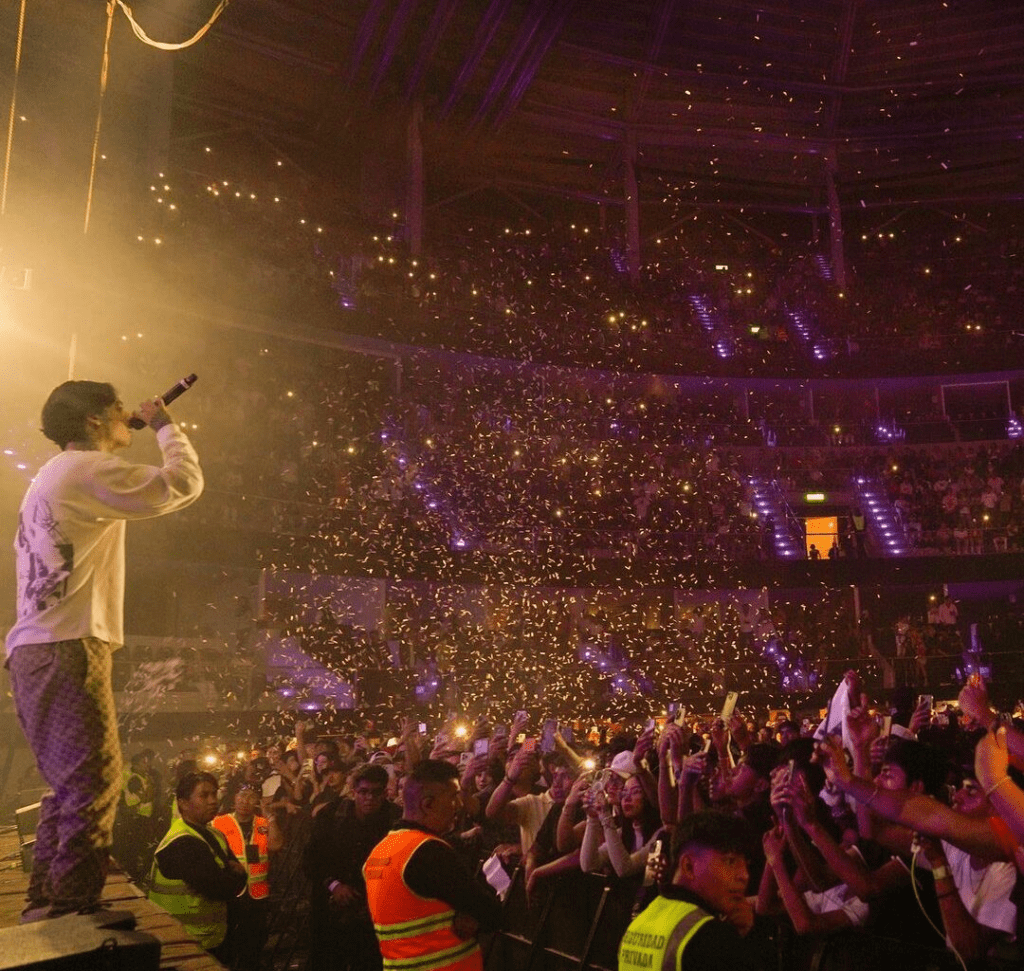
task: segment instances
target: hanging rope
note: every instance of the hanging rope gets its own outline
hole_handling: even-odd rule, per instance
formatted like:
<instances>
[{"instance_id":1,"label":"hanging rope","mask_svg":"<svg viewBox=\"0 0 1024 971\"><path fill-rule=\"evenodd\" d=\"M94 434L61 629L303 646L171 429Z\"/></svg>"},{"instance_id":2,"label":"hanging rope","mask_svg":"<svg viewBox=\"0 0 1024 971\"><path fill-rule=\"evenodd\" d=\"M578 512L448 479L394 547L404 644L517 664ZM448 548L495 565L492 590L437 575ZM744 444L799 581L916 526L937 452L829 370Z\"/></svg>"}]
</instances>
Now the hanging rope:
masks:
<instances>
[{"instance_id":1,"label":"hanging rope","mask_svg":"<svg viewBox=\"0 0 1024 971\"><path fill-rule=\"evenodd\" d=\"M0 216L5 215L10 163L12 151L16 107L17 87L20 67L23 33L27 0L22 0L19 19L11 103L10 107L2 186L0 193Z\"/></svg>"},{"instance_id":2,"label":"hanging rope","mask_svg":"<svg viewBox=\"0 0 1024 971\"><path fill-rule=\"evenodd\" d=\"M84 227L83 232L88 233L93 197L96 166L98 153L102 120L103 101L107 85L109 69L109 49L115 6L114 0L108 0L107 7L107 21L101 70L99 104L93 142L89 175Z\"/></svg>"},{"instance_id":3,"label":"hanging rope","mask_svg":"<svg viewBox=\"0 0 1024 971\"><path fill-rule=\"evenodd\" d=\"M107 0L107 21L100 80L100 95L92 151L89 175L84 227L83 232L87 234L89 229L102 122L103 102L106 90L109 71L109 50L115 6L120 6L127 18L136 37L147 45L166 51L181 50L194 44L206 34L229 3L229 0L221 0L208 21L189 40L179 43L166 43L152 40L135 20L131 8L122 0ZM18 51L20 59L20 31ZM6 191L6 174L5 172L4 190ZM14 107L12 101L12 124ZM11 148L8 144L8 155ZM25 1L23 0L22 14Z\"/></svg>"},{"instance_id":4,"label":"hanging rope","mask_svg":"<svg viewBox=\"0 0 1024 971\"><path fill-rule=\"evenodd\" d=\"M130 7L122 0L116 0L117 4L122 8L136 37L145 44L166 51L172 51L184 49L198 42L211 28L231 0L221 0L208 21L189 40L179 43L168 43L155 41L151 39L137 22Z\"/></svg>"}]
</instances>

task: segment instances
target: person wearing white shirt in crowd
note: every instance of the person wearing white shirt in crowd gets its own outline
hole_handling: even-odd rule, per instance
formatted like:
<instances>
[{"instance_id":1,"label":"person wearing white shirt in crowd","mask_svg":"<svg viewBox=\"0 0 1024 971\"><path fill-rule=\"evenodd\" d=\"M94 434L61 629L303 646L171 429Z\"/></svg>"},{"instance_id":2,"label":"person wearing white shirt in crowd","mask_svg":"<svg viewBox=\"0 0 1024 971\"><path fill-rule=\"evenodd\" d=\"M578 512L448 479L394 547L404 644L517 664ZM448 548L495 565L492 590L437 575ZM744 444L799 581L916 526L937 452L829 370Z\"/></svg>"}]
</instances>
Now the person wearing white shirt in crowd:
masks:
<instances>
[{"instance_id":1,"label":"person wearing white shirt in crowd","mask_svg":"<svg viewBox=\"0 0 1024 971\"><path fill-rule=\"evenodd\" d=\"M982 959L999 941L1013 941L1016 929L1017 907L1010 899L1017 880L1017 871L1013 863L1002 861L991 862L960 849L944 840L918 836L921 853L932 871L945 929L947 945L953 948L968 962ZM952 797L952 810L977 819L986 820L993 815L993 809L984 791L975 779L967 777Z\"/></svg>"}]
</instances>

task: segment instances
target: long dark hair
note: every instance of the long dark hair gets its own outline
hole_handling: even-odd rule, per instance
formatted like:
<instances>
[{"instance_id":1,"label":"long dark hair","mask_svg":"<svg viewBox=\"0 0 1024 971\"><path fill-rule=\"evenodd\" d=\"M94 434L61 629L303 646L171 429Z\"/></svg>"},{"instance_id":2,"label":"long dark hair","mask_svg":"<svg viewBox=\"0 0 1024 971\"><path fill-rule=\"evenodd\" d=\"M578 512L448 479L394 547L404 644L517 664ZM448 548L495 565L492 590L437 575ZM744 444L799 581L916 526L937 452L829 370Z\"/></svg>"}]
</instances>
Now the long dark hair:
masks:
<instances>
[{"instance_id":1,"label":"long dark hair","mask_svg":"<svg viewBox=\"0 0 1024 971\"><path fill-rule=\"evenodd\" d=\"M639 818L641 835L643 843L647 843L662 826L659 808L649 800L646 790L637 780L643 802ZM624 844L629 845L626 838L632 834L632 821L626 819L620 810L618 821ZM633 776L626 780L626 785L637 777Z\"/></svg>"}]
</instances>

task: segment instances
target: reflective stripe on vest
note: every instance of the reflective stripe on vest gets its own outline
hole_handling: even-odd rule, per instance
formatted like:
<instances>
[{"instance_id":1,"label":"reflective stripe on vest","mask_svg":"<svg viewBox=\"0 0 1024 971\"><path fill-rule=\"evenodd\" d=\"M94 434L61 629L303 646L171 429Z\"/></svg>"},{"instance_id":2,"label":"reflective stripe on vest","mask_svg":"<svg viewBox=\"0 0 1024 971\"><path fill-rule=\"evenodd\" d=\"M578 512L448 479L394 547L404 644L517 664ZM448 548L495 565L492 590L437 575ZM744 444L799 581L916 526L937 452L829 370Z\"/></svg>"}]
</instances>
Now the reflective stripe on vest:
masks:
<instances>
[{"instance_id":1,"label":"reflective stripe on vest","mask_svg":"<svg viewBox=\"0 0 1024 971\"><path fill-rule=\"evenodd\" d=\"M151 872L151 887L148 898L176 918L205 950L215 947L224 941L227 931L227 902L215 901L197 894L182 880L168 878L160 871L156 856L163 849L175 840L186 837L204 840L180 818L174 821L156 849ZM219 831L207 827L223 847L225 859L228 854L227 842ZM208 847L209 851L222 869L226 868L225 862Z\"/></svg>"},{"instance_id":2,"label":"reflective stripe on vest","mask_svg":"<svg viewBox=\"0 0 1024 971\"><path fill-rule=\"evenodd\" d=\"M659 896L630 924L622 939L618 954L618 971L635 971L642 968L651 971L678 971L682 966L683 951L696 932L714 917L695 904Z\"/></svg>"},{"instance_id":3,"label":"reflective stripe on vest","mask_svg":"<svg viewBox=\"0 0 1024 971\"><path fill-rule=\"evenodd\" d=\"M403 829L391 832L372 850L363 868L368 903L386 971L482 971L482 955L475 939L463 940L456 935L452 927L455 912L445 901L418 896L404 881L405 867L417 849L427 841L439 838L421 830Z\"/></svg>"},{"instance_id":4,"label":"reflective stripe on vest","mask_svg":"<svg viewBox=\"0 0 1024 971\"><path fill-rule=\"evenodd\" d=\"M383 965L384 969L401 969L401 971L436 971L436 969L449 968L468 958L475 952L480 951L474 938L447 949L432 952L428 955L405 958L383 958Z\"/></svg>"},{"instance_id":5,"label":"reflective stripe on vest","mask_svg":"<svg viewBox=\"0 0 1024 971\"><path fill-rule=\"evenodd\" d=\"M247 870L247 889L249 896L255 899L263 899L269 895L268 875L269 871L269 861L267 820L258 816L253 818L252 840L251 844L258 848L259 862L253 863L248 862L243 834L239 823L232 813L215 817L211 825L223 833L232 851Z\"/></svg>"}]
</instances>

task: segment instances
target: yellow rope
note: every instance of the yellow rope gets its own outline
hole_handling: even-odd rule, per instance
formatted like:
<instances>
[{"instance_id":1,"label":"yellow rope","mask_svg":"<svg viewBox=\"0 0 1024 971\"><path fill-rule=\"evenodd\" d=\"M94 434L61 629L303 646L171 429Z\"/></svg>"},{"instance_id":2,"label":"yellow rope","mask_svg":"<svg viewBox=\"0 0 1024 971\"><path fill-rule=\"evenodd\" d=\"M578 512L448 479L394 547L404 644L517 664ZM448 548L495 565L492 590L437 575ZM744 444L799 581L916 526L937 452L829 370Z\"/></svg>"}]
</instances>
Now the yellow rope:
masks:
<instances>
[{"instance_id":1,"label":"yellow rope","mask_svg":"<svg viewBox=\"0 0 1024 971\"><path fill-rule=\"evenodd\" d=\"M115 0L124 12L136 37L145 44L166 51L181 50L194 44L204 36L212 26L229 3L229 0L221 0L206 24L197 31L189 40L179 43L168 43L155 41L151 39L137 22L130 7L122 0Z\"/></svg>"},{"instance_id":2,"label":"yellow rope","mask_svg":"<svg viewBox=\"0 0 1024 971\"><path fill-rule=\"evenodd\" d=\"M93 197L93 193L102 119L103 101L107 84L109 69L109 49L115 6L114 0L108 0L107 7L107 21L101 71L99 104L94 135L89 176L84 227L83 232L88 233Z\"/></svg>"},{"instance_id":3,"label":"yellow rope","mask_svg":"<svg viewBox=\"0 0 1024 971\"><path fill-rule=\"evenodd\" d=\"M9 118L2 187L0 194L0 216L5 215L10 163L12 151L16 105L17 85L19 75L24 24L27 0L22 0L20 12L16 48L16 52Z\"/></svg>"},{"instance_id":4,"label":"yellow rope","mask_svg":"<svg viewBox=\"0 0 1024 971\"><path fill-rule=\"evenodd\" d=\"M96 169L99 147L102 119L103 101L107 85L109 69L109 51L115 5L120 6L130 23L133 32L137 38L148 45L162 50L171 51L183 49L195 43L205 35L226 7L230 0L221 0L208 21L193 37L184 42L175 44L153 41L135 20L130 7L122 0L107 0L107 22L101 71L99 104L93 142L87 194L84 228L83 233L88 233L93 199ZM14 107L12 101L12 125ZM19 57L20 55L20 32L19 34ZM6 191L6 175L4 188Z\"/></svg>"}]
</instances>

